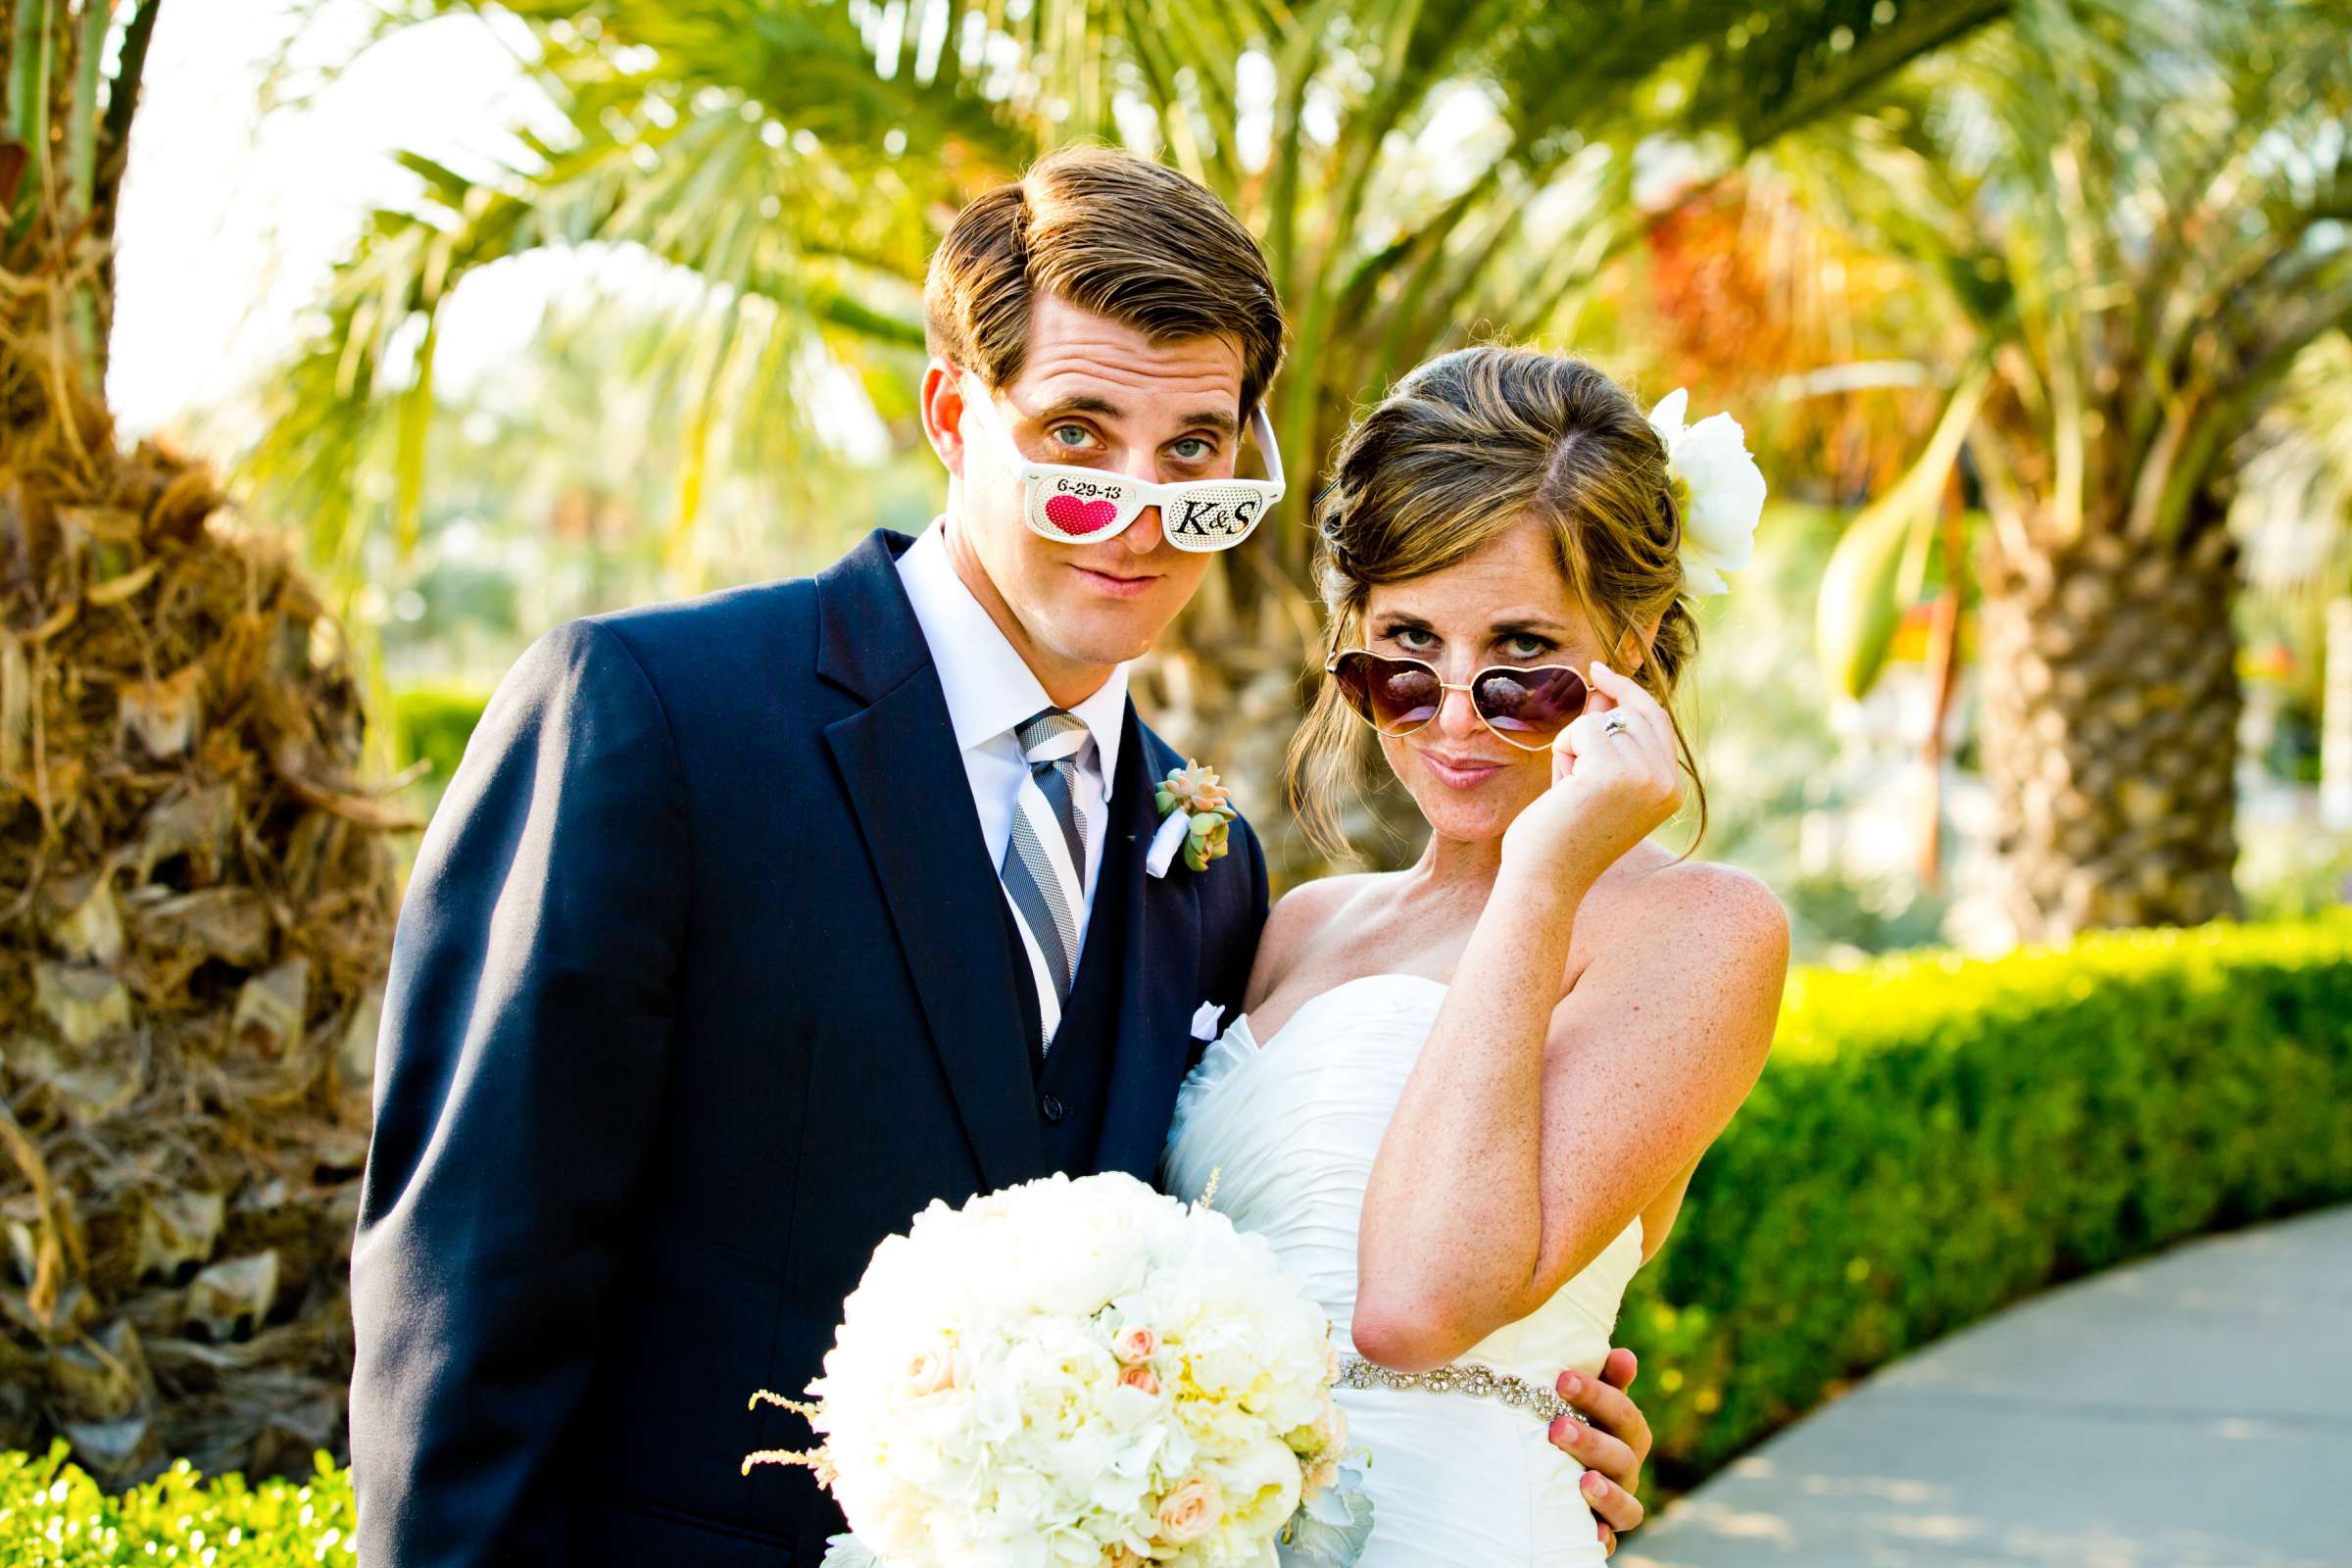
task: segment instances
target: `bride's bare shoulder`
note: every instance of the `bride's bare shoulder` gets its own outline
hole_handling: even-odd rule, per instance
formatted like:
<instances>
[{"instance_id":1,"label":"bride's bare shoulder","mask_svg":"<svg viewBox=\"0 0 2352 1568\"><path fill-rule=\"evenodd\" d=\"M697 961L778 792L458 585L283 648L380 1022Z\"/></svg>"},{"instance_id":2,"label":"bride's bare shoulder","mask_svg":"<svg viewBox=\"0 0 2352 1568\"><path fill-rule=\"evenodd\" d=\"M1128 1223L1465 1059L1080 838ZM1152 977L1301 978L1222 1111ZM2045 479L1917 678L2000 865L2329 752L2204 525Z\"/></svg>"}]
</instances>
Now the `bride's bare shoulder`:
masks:
<instances>
[{"instance_id":1,"label":"bride's bare shoulder","mask_svg":"<svg viewBox=\"0 0 2352 1568\"><path fill-rule=\"evenodd\" d=\"M1294 885L1273 906L1260 939L1254 974L1260 982L1287 972L1298 956L1313 945L1317 937L1356 900L1381 882L1389 873L1358 873L1328 876ZM1252 992L1260 992L1261 985L1253 982Z\"/></svg>"},{"instance_id":2,"label":"bride's bare shoulder","mask_svg":"<svg viewBox=\"0 0 2352 1568\"><path fill-rule=\"evenodd\" d=\"M1783 1001L1789 955L1789 927L1786 909L1764 881L1735 866L1677 858L1660 850L1645 863L1629 855L1594 886L1578 917L1559 1038L1563 1043L1607 1038L1607 1054L1621 1066L1642 1053L1698 1065L1702 1080L1733 1096L1722 1107L1726 1117L1752 1085L1769 1054Z\"/></svg>"},{"instance_id":3,"label":"bride's bare shoulder","mask_svg":"<svg viewBox=\"0 0 2352 1568\"><path fill-rule=\"evenodd\" d=\"M1333 875L1302 882L1289 889L1272 908L1261 945L1308 940L1356 900L1388 878L1392 873L1353 873Z\"/></svg>"},{"instance_id":4,"label":"bride's bare shoulder","mask_svg":"<svg viewBox=\"0 0 2352 1568\"><path fill-rule=\"evenodd\" d=\"M1680 858L1647 843L1626 856L1596 884L1592 895L1604 918L1580 924L1611 939L1651 946L1669 934L1678 942L1695 942L1768 963L1786 963L1789 938L1787 909L1766 882L1745 869L1718 862Z\"/></svg>"}]
</instances>

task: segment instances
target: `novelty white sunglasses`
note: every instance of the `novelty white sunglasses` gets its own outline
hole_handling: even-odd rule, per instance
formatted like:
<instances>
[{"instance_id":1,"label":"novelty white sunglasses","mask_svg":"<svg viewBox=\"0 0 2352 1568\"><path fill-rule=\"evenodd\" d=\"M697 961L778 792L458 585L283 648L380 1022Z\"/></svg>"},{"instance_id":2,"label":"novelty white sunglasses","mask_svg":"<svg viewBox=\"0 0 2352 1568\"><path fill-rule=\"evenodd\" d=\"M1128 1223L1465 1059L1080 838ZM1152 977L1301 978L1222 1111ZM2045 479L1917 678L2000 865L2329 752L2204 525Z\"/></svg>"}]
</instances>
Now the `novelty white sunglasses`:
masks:
<instances>
[{"instance_id":1,"label":"novelty white sunglasses","mask_svg":"<svg viewBox=\"0 0 2352 1568\"><path fill-rule=\"evenodd\" d=\"M1251 414L1250 431L1269 465L1270 479L1229 478L1160 483L1143 480L1102 468L1036 463L1021 453L993 399L982 392L965 400L1010 457L1025 491L1024 517L1032 532L1058 543L1094 543L1113 538L1128 528L1148 506L1160 508L1162 535L1176 548L1195 553L1218 552L1242 544L1286 492L1280 454L1262 405Z\"/></svg>"}]
</instances>

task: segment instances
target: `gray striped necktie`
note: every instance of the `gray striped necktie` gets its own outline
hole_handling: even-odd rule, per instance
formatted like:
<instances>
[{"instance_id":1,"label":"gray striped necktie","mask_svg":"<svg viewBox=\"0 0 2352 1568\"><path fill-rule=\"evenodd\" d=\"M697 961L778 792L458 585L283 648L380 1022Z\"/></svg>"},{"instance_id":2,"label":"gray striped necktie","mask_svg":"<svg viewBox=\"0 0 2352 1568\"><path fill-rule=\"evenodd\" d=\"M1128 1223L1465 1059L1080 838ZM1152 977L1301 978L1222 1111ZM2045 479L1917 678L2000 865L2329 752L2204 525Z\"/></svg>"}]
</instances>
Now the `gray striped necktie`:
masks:
<instances>
[{"instance_id":1,"label":"gray striped necktie","mask_svg":"<svg viewBox=\"0 0 2352 1568\"><path fill-rule=\"evenodd\" d=\"M1077 759L1090 734L1084 722L1066 711L1049 708L1018 726L1015 733L1030 767L1021 787L1001 871L1002 882L1019 924L1040 1005L1044 1042L1050 1048L1073 984L1083 923L1086 854L1085 823L1076 804Z\"/></svg>"}]
</instances>

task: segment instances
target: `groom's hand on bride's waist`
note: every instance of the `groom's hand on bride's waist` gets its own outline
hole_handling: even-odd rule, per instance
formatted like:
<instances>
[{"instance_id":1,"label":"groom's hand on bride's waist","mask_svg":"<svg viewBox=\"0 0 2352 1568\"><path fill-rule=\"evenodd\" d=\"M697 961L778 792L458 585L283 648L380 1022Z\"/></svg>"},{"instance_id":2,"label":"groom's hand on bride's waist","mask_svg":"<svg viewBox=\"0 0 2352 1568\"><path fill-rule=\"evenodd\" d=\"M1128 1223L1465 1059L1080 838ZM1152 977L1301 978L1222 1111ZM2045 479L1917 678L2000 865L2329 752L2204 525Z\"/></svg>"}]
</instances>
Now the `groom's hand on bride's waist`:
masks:
<instances>
[{"instance_id":1,"label":"groom's hand on bride's waist","mask_svg":"<svg viewBox=\"0 0 2352 1568\"><path fill-rule=\"evenodd\" d=\"M1608 1353L1599 1380L1572 1371L1562 1373L1556 1383L1561 1397L1588 1419L1582 1422L1563 1415L1551 1424L1550 1441L1584 1466L1583 1494L1595 1518L1598 1537L1607 1551L1614 1552L1620 1535L1641 1525L1644 1511L1638 1497L1640 1474L1651 1448L1652 1435L1645 1417L1627 1394L1639 1369L1633 1351L1616 1348Z\"/></svg>"}]
</instances>

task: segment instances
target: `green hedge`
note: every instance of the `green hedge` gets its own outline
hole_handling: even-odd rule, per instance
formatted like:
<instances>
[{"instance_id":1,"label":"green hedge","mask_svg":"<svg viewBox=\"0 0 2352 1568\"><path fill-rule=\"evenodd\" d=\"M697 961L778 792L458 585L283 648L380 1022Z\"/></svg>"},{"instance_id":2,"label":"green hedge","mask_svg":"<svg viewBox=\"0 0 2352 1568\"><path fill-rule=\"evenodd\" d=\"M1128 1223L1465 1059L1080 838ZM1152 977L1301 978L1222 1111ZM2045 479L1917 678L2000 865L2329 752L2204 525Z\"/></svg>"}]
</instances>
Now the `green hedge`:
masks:
<instances>
[{"instance_id":1,"label":"green hedge","mask_svg":"<svg viewBox=\"0 0 2352 1568\"><path fill-rule=\"evenodd\" d=\"M1893 958L1855 972L1804 971L1794 977L1772 1061L1750 1101L1700 1168L1667 1250L1638 1278L1619 1330L1645 1361L1639 1395L1657 1431L1657 1476L1669 1489L1686 1486L1875 1366L2048 1285L2179 1240L2352 1195L2352 915L2302 923L2097 937L2066 950L1988 960ZM185 1467L118 1499L63 1462L63 1446L45 1459L0 1455L0 1568L189 1561L217 1568L349 1561L353 1511L347 1478L325 1465L309 1485L199 1482Z\"/></svg>"},{"instance_id":2,"label":"green hedge","mask_svg":"<svg viewBox=\"0 0 2352 1568\"><path fill-rule=\"evenodd\" d=\"M182 1460L160 1479L120 1495L110 1495L66 1459L62 1441L44 1457L0 1453L0 1568L95 1568L99 1565L179 1563L205 1568L347 1568L358 1561L352 1540L356 1514L347 1475L333 1468L323 1452L317 1456L318 1474L305 1485L274 1479L250 1488L234 1476L204 1482Z\"/></svg>"},{"instance_id":3,"label":"green hedge","mask_svg":"<svg viewBox=\"0 0 2352 1568\"><path fill-rule=\"evenodd\" d=\"M486 706L489 694L468 688L424 686L405 689L395 693L394 702L405 757L429 762L428 784L435 792L446 787Z\"/></svg>"},{"instance_id":4,"label":"green hedge","mask_svg":"<svg viewBox=\"0 0 2352 1568\"><path fill-rule=\"evenodd\" d=\"M1643 1356L1640 1398L1654 1423L1659 1479L1684 1487L1888 1359L2052 1284L2189 1237L2352 1196L2352 919L2340 914L2299 924L2118 934L1994 960L1887 959L1856 972L1806 971L1794 976L1772 1060L1750 1100L1701 1166L1667 1250L1636 1280L1618 1334Z\"/></svg>"}]
</instances>

